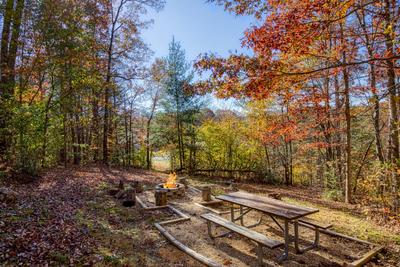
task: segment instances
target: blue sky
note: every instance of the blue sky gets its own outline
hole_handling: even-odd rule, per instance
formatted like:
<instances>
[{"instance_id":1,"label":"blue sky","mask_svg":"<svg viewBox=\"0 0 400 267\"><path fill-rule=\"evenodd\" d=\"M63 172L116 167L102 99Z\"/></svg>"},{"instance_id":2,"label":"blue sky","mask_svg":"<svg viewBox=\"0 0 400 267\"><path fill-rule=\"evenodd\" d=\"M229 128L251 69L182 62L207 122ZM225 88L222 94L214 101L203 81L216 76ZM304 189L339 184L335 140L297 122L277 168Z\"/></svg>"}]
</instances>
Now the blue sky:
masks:
<instances>
[{"instance_id":1,"label":"blue sky","mask_svg":"<svg viewBox=\"0 0 400 267\"><path fill-rule=\"evenodd\" d=\"M143 39L150 47L155 52L154 57L165 57L168 53L168 46L174 36L176 40L180 42L182 46L185 50L188 61L192 61L196 59L200 53L213 52L221 56L228 56L230 51L235 52L250 52L241 47L241 39L246 28L250 26L253 21L251 17L236 16L227 12L220 6L206 2L206 0L167 0L166 4L163 10L159 12L151 12L147 15L155 21L149 28L143 31ZM216 108L231 108L232 101L212 100L212 105Z\"/></svg>"},{"instance_id":2,"label":"blue sky","mask_svg":"<svg viewBox=\"0 0 400 267\"><path fill-rule=\"evenodd\" d=\"M208 3L204 0L167 0L166 5L162 11L158 12L150 12L149 17L153 19L154 23L150 28L143 31L143 37L146 43L148 43L154 52L156 57L166 56L168 52L168 45L174 36L177 41L180 41L186 52L188 60L194 60L200 53L207 52L216 52L220 55L224 56L229 54L229 51L233 51L246 52L241 47L241 39L244 31L251 23L252 19L249 17L239 17L224 11L223 7Z\"/></svg>"}]
</instances>

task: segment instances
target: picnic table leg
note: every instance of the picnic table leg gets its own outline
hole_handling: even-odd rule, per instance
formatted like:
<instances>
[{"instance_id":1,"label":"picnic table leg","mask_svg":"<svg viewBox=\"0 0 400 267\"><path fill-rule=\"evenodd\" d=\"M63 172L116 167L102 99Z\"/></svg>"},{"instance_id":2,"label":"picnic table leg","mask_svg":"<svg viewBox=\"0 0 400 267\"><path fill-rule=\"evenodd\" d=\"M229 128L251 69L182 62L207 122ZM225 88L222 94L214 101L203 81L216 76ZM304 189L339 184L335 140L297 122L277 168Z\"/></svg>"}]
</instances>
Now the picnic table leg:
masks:
<instances>
[{"instance_id":1,"label":"picnic table leg","mask_svg":"<svg viewBox=\"0 0 400 267\"><path fill-rule=\"evenodd\" d=\"M289 233L289 221L287 220L285 220L284 225L284 240L285 238L284 252L280 257L278 260L280 262L288 259L289 253L290 236Z\"/></svg>"},{"instance_id":2,"label":"picnic table leg","mask_svg":"<svg viewBox=\"0 0 400 267\"><path fill-rule=\"evenodd\" d=\"M235 221L234 214L234 205L232 204L230 209L231 213L231 221L234 222Z\"/></svg>"},{"instance_id":3,"label":"picnic table leg","mask_svg":"<svg viewBox=\"0 0 400 267\"><path fill-rule=\"evenodd\" d=\"M275 218L271 215L269 215L279 228L284 232L285 230L284 229Z\"/></svg>"},{"instance_id":4,"label":"picnic table leg","mask_svg":"<svg viewBox=\"0 0 400 267\"><path fill-rule=\"evenodd\" d=\"M258 256L258 262L259 266L263 266L263 246L260 244L258 244L257 252Z\"/></svg>"},{"instance_id":5,"label":"picnic table leg","mask_svg":"<svg viewBox=\"0 0 400 267\"><path fill-rule=\"evenodd\" d=\"M305 252L314 248L318 247L319 241L319 229L317 226L315 229L315 238L313 244L312 244L309 246L304 248L300 248L299 243L299 235L298 224L298 220L294 221L294 225L295 243L295 248L297 253L301 254Z\"/></svg>"},{"instance_id":6,"label":"picnic table leg","mask_svg":"<svg viewBox=\"0 0 400 267\"><path fill-rule=\"evenodd\" d=\"M219 234L221 235L216 235L215 233L215 236L212 232L212 225L210 221L207 221L207 225L208 233L211 239L212 237L212 239L224 237L232 233L233 233L233 231L229 231L225 233Z\"/></svg>"},{"instance_id":7,"label":"picnic table leg","mask_svg":"<svg viewBox=\"0 0 400 267\"><path fill-rule=\"evenodd\" d=\"M243 213L243 206L240 206L240 222L242 226L244 226Z\"/></svg>"}]
</instances>

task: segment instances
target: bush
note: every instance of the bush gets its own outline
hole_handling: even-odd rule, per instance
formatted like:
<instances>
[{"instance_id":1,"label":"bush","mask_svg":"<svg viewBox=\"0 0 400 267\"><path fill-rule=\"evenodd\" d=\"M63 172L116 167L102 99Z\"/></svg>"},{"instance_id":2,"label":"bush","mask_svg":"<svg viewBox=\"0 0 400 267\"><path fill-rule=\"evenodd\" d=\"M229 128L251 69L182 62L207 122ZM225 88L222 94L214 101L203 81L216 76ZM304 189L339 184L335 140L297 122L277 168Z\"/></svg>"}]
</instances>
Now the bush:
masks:
<instances>
[{"instance_id":1,"label":"bush","mask_svg":"<svg viewBox=\"0 0 400 267\"><path fill-rule=\"evenodd\" d=\"M17 173L26 174L32 176L37 176L39 171L39 164L36 156L32 156L28 153L24 154L21 153L17 159L15 168L17 172Z\"/></svg>"},{"instance_id":2,"label":"bush","mask_svg":"<svg viewBox=\"0 0 400 267\"><path fill-rule=\"evenodd\" d=\"M337 201L343 201L343 194L341 190L337 189L326 189L323 194L323 198L330 200Z\"/></svg>"}]
</instances>

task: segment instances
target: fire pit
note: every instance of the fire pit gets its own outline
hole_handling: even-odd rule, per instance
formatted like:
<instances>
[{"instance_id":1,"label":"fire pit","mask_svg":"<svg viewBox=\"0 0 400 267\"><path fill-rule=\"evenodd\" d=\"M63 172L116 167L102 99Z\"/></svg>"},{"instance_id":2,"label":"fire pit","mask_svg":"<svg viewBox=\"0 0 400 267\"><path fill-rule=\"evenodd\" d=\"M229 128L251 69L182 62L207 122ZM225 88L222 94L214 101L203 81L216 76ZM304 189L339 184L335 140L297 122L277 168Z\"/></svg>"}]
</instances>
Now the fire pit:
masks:
<instances>
[{"instance_id":1,"label":"fire pit","mask_svg":"<svg viewBox=\"0 0 400 267\"><path fill-rule=\"evenodd\" d=\"M183 184L179 183L176 182L177 178L176 174L175 173L171 173L165 183L161 183L155 186L156 190L164 190L167 192L167 196L170 197L180 197L184 196L185 192L185 187Z\"/></svg>"}]
</instances>

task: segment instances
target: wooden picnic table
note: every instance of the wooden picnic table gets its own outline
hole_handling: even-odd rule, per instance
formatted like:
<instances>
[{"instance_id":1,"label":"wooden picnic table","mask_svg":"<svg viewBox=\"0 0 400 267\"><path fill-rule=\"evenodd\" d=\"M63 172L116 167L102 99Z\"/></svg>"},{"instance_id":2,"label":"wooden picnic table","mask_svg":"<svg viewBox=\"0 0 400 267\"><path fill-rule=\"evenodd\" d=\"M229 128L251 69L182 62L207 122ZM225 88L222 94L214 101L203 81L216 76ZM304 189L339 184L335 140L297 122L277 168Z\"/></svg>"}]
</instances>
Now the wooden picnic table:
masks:
<instances>
[{"instance_id":1,"label":"wooden picnic table","mask_svg":"<svg viewBox=\"0 0 400 267\"><path fill-rule=\"evenodd\" d=\"M284 233L285 245L284 252L279 259L279 261L287 260L289 247L291 242L289 234L289 226L292 221L295 225L295 243L296 249L299 253L300 250L298 246L298 239L297 220L319 211L318 209L303 207L286 203L282 201L263 196L248 193L240 191L218 196L216 198L230 203L232 204L231 211L231 221L234 222L239 220L244 227L243 216L252 210L256 210L271 217L277 225L281 228ZM233 204L235 204L239 206L240 215L235 218ZM284 221L284 226L283 228L276 219L276 217ZM259 222L253 225L247 226L245 227L252 227L261 223L261 217ZM247 208L245 211L243 207Z\"/></svg>"}]
</instances>

